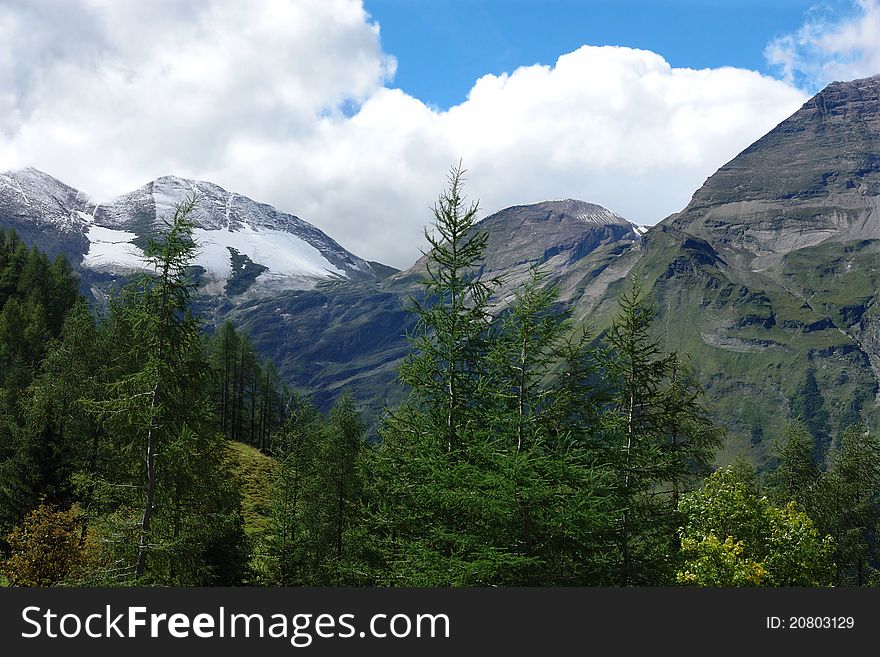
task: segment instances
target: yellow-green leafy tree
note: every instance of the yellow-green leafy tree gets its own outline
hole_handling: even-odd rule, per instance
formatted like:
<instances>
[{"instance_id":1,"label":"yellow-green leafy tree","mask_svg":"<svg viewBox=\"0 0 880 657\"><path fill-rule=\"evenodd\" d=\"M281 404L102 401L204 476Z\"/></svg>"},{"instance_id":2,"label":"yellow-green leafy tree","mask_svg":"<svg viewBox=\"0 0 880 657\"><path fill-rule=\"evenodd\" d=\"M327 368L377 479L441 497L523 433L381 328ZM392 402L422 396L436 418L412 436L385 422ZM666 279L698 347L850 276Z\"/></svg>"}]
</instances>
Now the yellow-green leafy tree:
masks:
<instances>
[{"instance_id":1,"label":"yellow-green leafy tree","mask_svg":"<svg viewBox=\"0 0 880 657\"><path fill-rule=\"evenodd\" d=\"M86 562L82 529L82 516L76 508L60 509L42 503L28 514L22 523L13 530L6 539L10 548L10 556L2 565L2 571L11 585L29 587L46 587L65 582Z\"/></svg>"},{"instance_id":2,"label":"yellow-green leafy tree","mask_svg":"<svg viewBox=\"0 0 880 657\"><path fill-rule=\"evenodd\" d=\"M819 534L809 517L792 502L778 508L761 494L750 466L739 463L720 470L708 477L703 488L682 498L678 508L684 521L680 531L681 549L681 565L676 578L680 584L702 586L824 586L832 584L834 540Z\"/></svg>"}]
</instances>

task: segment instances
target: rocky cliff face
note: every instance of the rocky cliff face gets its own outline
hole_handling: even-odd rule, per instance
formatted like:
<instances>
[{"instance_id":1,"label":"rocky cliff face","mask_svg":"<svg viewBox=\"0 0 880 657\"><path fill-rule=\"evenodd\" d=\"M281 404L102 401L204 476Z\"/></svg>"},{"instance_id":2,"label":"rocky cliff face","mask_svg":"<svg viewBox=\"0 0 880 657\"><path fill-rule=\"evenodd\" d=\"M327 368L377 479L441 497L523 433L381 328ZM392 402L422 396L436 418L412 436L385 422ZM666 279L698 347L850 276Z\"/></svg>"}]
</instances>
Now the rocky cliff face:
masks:
<instances>
[{"instance_id":1,"label":"rocky cliff face","mask_svg":"<svg viewBox=\"0 0 880 657\"><path fill-rule=\"evenodd\" d=\"M839 242L880 238L880 149L880 75L847 83L834 82L810 100L797 112L710 177L683 211L665 222L678 229L706 239L729 252L753 270L760 271L779 263L785 254L830 240Z\"/></svg>"}]
</instances>

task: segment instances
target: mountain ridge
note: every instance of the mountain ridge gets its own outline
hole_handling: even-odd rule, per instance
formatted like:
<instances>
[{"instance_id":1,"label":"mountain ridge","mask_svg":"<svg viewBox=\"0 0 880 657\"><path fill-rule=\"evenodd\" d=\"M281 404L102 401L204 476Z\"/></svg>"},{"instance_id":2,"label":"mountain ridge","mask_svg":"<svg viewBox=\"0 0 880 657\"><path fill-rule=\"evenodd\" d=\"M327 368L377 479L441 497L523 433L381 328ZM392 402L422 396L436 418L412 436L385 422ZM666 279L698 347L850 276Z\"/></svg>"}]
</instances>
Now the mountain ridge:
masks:
<instances>
[{"instance_id":1,"label":"mountain ridge","mask_svg":"<svg viewBox=\"0 0 880 657\"><path fill-rule=\"evenodd\" d=\"M839 430L855 416L880 421L880 92L880 76L827 86L779 125L720 168L695 193L686 207L646 230L599 206L569 199L512 206L483 218L475 229L489 231L483 275L504 278L494 302L500 312L535 264L542 266L577 325L599 334L610 326L620 293L637 274L657 312L654 329L666 349L689 353L712 410L730 429L731 439L722 462L742 452L758 464L770 460L773 440L756 437L753 427L766 427L768 436L776 435L789 415L789 401L808 370L812 369L825 392L832 426ZM425 267L424 256L407 269L366 278L326 276L310 287L282 290L261 296L217 296L209 314L215 323L227 318L249 331L261 353L274 359L285 379L327 407L341 390L349 387L368 409L377 412L403 394L394 383L397 365L408 349L406 333L414 328L414 318L406 310L407 299L418 294ZM75 189L55 185L46 206L61 207ZM0 201L20 192L8 184L0 189ZM227 201L215 194L218 208ZM222 223L226 211L214 215Z\"/></svg>"},{"instance_id":2,"label":"mountain ridge","mask_svg":"<svg viewBox=\"0 0 880 657\"><path fill-rule=\"evenodd\" d=\"M851 418L861 416L876 424L880 421L880 278L877 261L880 245L880 76L827 86L782 123L723 166L696 191L687 206L649 230L638 245L626 254L626 274L611 282L601 296L573 301L582 313L601 326L608 326L616 297L632 272L641 278L657 311L658 334L666 347L690 354L717 415L732 429L726 460L742 451L758 464L771 458L771 440L750 440L751 427L766 425L768 433L779 432L789 415L789 401L809 369L813 369L824 391L833 429L840 431Z\"/></svg>"},{"instance_id":3,"label":"mountain ridge","mask_svg":"<svg viewBox=\"0 0 880 657\"><path fill-rule=\"evenodd\" d=\"M192 195L199 198L192 215L201 249L195 263L203 269L203 292L216 295L233 292L229 296L263 296L282 290L312 288L318 281L331 279L376 280L388 274L387 269L378 274L371 264L346 250L334 240L303 219L212 183L165 175L130 192L99 202L46 173L30 167L0 174L0 224L17 229L28 240L42 245L53 255L63 254L89 279L105 280L108 276L124 276L143 268L143 250L149 237L161 229L162 220L173 212L175 206ZM244 271L252 280L242 280Z\"/></svg>"}]
</instances>

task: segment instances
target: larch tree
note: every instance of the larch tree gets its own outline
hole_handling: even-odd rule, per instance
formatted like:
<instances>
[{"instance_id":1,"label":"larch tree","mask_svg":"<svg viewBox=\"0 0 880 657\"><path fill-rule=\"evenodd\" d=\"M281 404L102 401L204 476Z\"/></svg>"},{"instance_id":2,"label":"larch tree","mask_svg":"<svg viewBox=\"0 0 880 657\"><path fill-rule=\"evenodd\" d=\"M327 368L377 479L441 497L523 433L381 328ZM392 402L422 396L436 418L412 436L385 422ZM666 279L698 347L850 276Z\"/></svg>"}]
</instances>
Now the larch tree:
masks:
<instances>
[{"instance_id":1,"label":"larch tree","mask_svg":"<svg viewBox=\"0 0 880 657\"><path fill-rule=\"evenodd\" d=\"M700 474L707 472L714 449L720 445L723 435L701 404L701 391L685 362L675 353L664 353L659 339L653 335L654 308L648 301L640 280L634 277L631 288L618 297L619 310L607 335L608 348L604 355L604 375L610 388L610 400L602 419L608 463L617 475L616 491L619 517L613 540L618 561L614 583L621 585L665 583L672 579L677 549L677 504L681 494L697 481Z\"/></svg>"},{"instance_id":2,"label":"larch tree","mask_svg":"<svg viewBox=\"0 0 880 657\"><path fill-rule=\"evenodd\" d=\"M246 559L238 559L243 549L239 493L224 474L227 452L219 432L215 432L212 399L212 372L201 336L199 321L189 312L196 285L189 271L197 251L190 214L196 202L194 197L178 206L160 238L150 240L144 254L149 271L129 286L111 309L110 325L121 340L114 345L122 366L120 374L108 384L106 396L97 405L121 459L109 477L129 482L106 480L96 490L117 487L132 493L115 511L121 554L114 569L118 578L161 583L198 584L213 581L235 582ZM124 565L126 549L133 542L130 572Z\"/></svg>"}]
</instances>

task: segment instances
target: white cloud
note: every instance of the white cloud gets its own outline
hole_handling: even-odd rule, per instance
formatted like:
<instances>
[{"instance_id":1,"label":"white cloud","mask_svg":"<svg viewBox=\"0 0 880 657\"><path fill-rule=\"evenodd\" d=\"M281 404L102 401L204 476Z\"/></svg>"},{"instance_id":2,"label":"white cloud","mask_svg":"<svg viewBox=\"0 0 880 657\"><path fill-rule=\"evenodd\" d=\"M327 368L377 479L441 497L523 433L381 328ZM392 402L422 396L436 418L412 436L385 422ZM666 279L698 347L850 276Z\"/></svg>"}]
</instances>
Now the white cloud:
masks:
<instances>
[{"instance_id":1,"label":"white cloud","mask_svg":"<svg viewBox=\"0 0 880 657\"><path fill-rule=\"evenodd\" d=\"M796 109L807 97L791 85L742 69L675 70L659 54L626 48L584 47L562 56L553 65L524 67L505 75L487 75L477 80L465 102L441 112L387 85L396 61L382 50L378 28L357 0L306 0L192 3L95 0L62 3L7 0L0 10L0 32L10 38L0 43L0 169L34 165L99 198L121 193L167 173L209 180L296 214L320 227L356 254L406 267L416 258L434 198L445 183L447 168L462 157L469 172L468 192L488 213L508 205L571 196L603 204L637 222L652 223L683 207L693 192L713 171Z\"/></svg>"},{"instance_id":2,"label":"white cloud","mask_svg":"<svg viewBox=\"0 0 880 657\"><path fill-rule=\"evenodd\" d=\"M856 0L847 4L847 13L823 11L821 6L814 9L803 26L795 32L774 39L767 47L765 55L770 64L778 68L786 81L800 85L813 92L835 80L841 81L867 77L880 73L880 0Z\"/></svg>"}]
</instances>

